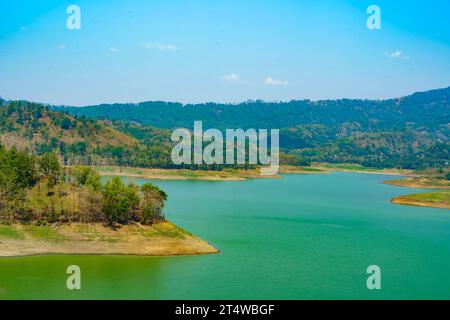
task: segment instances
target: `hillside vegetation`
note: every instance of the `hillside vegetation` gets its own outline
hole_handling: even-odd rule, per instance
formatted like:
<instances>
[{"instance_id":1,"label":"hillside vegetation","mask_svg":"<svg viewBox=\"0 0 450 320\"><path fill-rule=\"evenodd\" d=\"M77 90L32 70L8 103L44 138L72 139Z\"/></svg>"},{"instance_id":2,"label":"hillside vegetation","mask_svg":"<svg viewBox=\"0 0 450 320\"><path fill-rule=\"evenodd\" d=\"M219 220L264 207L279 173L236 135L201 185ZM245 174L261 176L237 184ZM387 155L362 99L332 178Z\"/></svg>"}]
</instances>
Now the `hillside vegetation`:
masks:
<instances>
[{"instance_id":1,"label":"hillside vegetation","mask_svg":"<svg viewBox=\"0 0 450 320\"><path fill-rule=\"evenodd\" d=\"M147 127L143 129L147 135L141 141L129 133L135 133L139 136L138 131L132 129L133 125L114 125L109 121L99 121L87 118L83 116L79 117L70 115L65 112L56 112L51 110L45 105L23 101L10 101L0 108L0 142L7 148L13 147L18 150L28 152L35 155L41 155L47 152L56 152L65 165L117 165L141 167L171 167L170 156L171 144L167 136L159 136L152 134L160 131Z\"/></svg>"},{"instance_id":2,"label":"hillside vegetation","mask_svg":"<svg viewBox=\"0 0 450 320\"><path fill-rule=\"evenodd\" d=\"M444 175L449 171L450 147L450 88L418 93L398 99L380 100L344 100L275 102L251 101L239 104L219 104L211 103L191 105L161 102L146 102L138 104L121 104L74 108L68 107L51 107L24 101L0 101L0 142L7 147L13 147L38 155L55 151L66 165L111 165L153 168L175 168L201 170L220 170L228 166L218 165L173 165L170 156L173 144L170 140L171 129L178 127L191 128L195 120L202 120L204 129L211 127L221 129L234 128L280 128L281 164L307 166L312 162L344 163L361 165L372 168L398 168L418 170L433 168ZM232 165L233 168L252 169L251 165Z\"/></svg>"},{"instance_id":3,"label":"hillside vegetation","mask_svg":"<svg viewBox=\"0 0 450 320\"><path fill-rule=\"evenodd\" d=\"M74 116L65 111L55 111L45 105L23 101L11 101L5 103L0 109L0 142L8 148L13 147L20 151L24 151L36 155L41 155L48 152L56 152L65 165L94 165L98 166L111 165L150 168L169 168L203 170L220 170L226 167L245 169L255 168L255 165L194 165L188 164L174 165L171 160L171 153L173 145L171 141L171 131L144 125L134 122L102 120L90 119L84 116ZM287 155L283 154L280 159L285 163L302 165L303 161L299 155Z\"/></svg>"},{"instance_id":4,"label":"hillside vegetation","mask_svg":"<svg viewBox=\"0 0 450 320\"><path fill-rule=\"evenodd\" d=\"M125 131L134 136L154 143L151 139L154 133L138 128L149 126L170 129L181 127L192 128L194 121L203 120L203 128L218 128L223 130L227 128L253 128L280 129L280 142L283 152L296 159L290 163L298 161L308 162L356 163L371 167L378 167L414 169L437 168L444 170L448 168L450 156L450 87L414 94L403 98L383 100L358 100L344 99L340 100L275 102L249 101L238 104L219 104L215 103L193 104L186 104L162 102L146 102L135 104L118 104L91 106L79 108L64 107L55 109L68 112L74 115L104 119L124 121L129 124Z\"/></svg>"}]
</instances>

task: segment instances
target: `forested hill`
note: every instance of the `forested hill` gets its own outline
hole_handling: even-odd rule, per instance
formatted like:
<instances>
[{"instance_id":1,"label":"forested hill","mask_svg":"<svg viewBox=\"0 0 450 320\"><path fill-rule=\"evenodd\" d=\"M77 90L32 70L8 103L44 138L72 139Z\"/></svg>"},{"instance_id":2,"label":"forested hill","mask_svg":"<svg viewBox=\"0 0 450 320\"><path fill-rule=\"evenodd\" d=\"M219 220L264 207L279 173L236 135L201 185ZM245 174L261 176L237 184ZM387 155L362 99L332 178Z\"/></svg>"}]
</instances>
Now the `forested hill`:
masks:
<instances>
[{"instance_id":1,"label":"forested hill","mask_svg":"<svg viewBox=\"0 0 450 320\"><path fill-rule=\"evenodd\" d=\"M112 119L132 121L161 128L192 127L194 120L202 120L205 127L220 128L285 128L303 125L318 124L328 126L333 126L348 123L352 124L365 131L403 128L407 126L422 127L433 127L450 124L450 87L447 88L418 93L403 98L384 100L354 100L350 99L315 101L304 100L300 101L278 102L249 101L238 104L219 104L215 103L193 104L186 104L163 102L144 102L136 104L108 104L78 108L74 107L61 108L75 115L91 117L99 119Z\"/></svg>"},{"instance_id":2,"label":"forested hill","mask_svg":"<svg viewBox=\"0 0 450 320\"><path fill-rule=\"evenodd\" d=\"M56 112L51 110L45 105L23 101L10 101L0 107L0 143L8 148L12 148L38 155L50 152L56 152L62 159L65 164L97 164L143 166L166 166L170 158L170 145L168 141L165 147L162 142L155 148L144 144L125 130L121 131L117 130L115 124L107 121L100 121L81 117L73 116L63 112ZM158 137L159 133L156 129L152 131L148 128L153 136Z\"/></svg>"},{"instance_id":3,"label":"forested hill","mask_svg":"<svg viewBox=\"0 0 450 320\"><path fill-rule=\"evenodd\" d=\"M71 115L64 111L58 112L43 104L21 101L4 101L4 105L0 106L0 147L12 148L36 155L42 155L48 153L56 153L65 165L113 165L139 167L209 169L214 170L220 169L221 166L199 166L187 164L181 167L173 164L171 160L171 153L173 145L170 139L171 131L123 121L96 120L81 116ZM233 166L246 168L247 166Z\"/></svg>"},{"instance_id":4,"label":"forested hill","mask_svg":"<svg viewBox=\"0 0 450 320\"><path fill-rule=\"evenodd\" d=\"M17 150L37 156L53 153L57 155L60 161L66 165L111 165L139 167L196 169L219 170L225 165L196 165L186 164L181 166L173 164L171 157L171 153L173 145L171 141L171 130L161 129L132 122L123 121L97 120L81 116L71 115L66 111L54 111L50 106L26 101L8 101L2 100L0 107L0 151L11 149L13 153ZM281 157L282 163L295 165L306 164L301 157L293 155L287 156L283 153ZM230 165L234 168L253 168L254 166L246 164L244 165Z\"/></svg>"},{"instance_id":5,"label":"forested hill","mask_svg":"<svg viewBox=\"0 0 450 320\"><path fill-rule=\"evenodd\" d=\"M343 99L339 100L274 102L250 101L238 104L222 104L212 103L183 105L178 103L156 102L145 102L137 104L123 104L103 105L75 108L57 108L75 115L93 117L99 119L115 119L137 124L150 125L161 128L192 127L195 120L202 120L205 128L256 128L280 128L280 144L283 151L305 162L315 161L357 163L372 167L395 167L411 169L422 169L432 167L448 170L450 158L450 86L448 88L416 93L406 97L384 100L367 100Z\"/></svg>"}]
</instances>

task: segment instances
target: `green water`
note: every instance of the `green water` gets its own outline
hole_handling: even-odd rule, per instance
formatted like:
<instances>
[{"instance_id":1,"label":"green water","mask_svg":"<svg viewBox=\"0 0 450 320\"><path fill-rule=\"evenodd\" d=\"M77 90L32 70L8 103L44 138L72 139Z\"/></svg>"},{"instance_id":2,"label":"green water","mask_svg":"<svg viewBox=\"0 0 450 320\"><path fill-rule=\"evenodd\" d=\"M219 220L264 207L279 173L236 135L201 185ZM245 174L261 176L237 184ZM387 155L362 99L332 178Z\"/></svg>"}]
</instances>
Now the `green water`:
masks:
<instances>
[{"instance_id":1,"label":"green water","mask_svg":"<svg viewBox=\"0 0 450 320\"><path fill-rule=\"evenodd\" d=\"M170 196L165 213L170 220L205 239L222 251L216 255L159 258L139 257L53 256L0 259L0 299L28 298L185 299L329 299L345 298L368 299L450 298L450 210L401 206L389 204L390 197L419 191L380 184L390 176L349 173L335 173L328 175L286 175L283 179L228 182L156 181ZM82 291L68 291L65 286L67 265L80 265L82 273ZM373 264L381 266L382 290L369 291L366 286L366 268Z\"/></svg>"}]
</instances>

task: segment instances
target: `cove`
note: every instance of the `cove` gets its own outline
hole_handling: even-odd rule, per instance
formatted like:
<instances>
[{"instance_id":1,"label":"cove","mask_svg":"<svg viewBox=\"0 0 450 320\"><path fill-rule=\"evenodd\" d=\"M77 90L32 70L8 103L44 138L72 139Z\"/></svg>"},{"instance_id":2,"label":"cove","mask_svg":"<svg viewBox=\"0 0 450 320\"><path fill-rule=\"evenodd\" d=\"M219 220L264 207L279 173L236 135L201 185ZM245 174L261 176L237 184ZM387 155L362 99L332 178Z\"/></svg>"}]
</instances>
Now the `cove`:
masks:
<instances>
[{"instance_id":1,"label":"cove","mask_svg":"<svg viewBox=\"0 0 450 320\"><path fill-rule=\"evenodd\" d=\"M390 198L411 193L410 189L381 184L393 176L352 173L334 173L315 175L284 175L282 179L259 179L244 181L152 181L168 193L169 197L165 213L169 220L206 240L222 251L213 255L181 257L69 256L47 256L0 259L0 299L88 299L92 298L111 299L379 299L450 299L450 210L403 206L390 204ZM81 269L82 290L70 291L66 289L66 267L77 264ZM367 275L366 270L369 265L380 265L382 277L382 290L368 290L366 286ZM143 179L134 179L136 183L145 183Z\"/></svg>"}]
</instances>

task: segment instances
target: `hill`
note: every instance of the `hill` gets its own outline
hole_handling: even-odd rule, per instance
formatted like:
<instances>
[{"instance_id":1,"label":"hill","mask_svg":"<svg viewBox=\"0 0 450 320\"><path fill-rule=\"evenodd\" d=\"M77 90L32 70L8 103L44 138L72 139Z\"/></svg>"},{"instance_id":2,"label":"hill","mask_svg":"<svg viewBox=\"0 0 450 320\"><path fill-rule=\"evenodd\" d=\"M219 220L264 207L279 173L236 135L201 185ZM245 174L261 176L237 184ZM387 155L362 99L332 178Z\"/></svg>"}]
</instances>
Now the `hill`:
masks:
<instances>
[{"instance_id":1,"label":"hill","mask_svg":"<svg viewBox=\"0 0 450 320\"><path fill-rule=\"evenodd\" d=\"M431 127L446 125L450 122L450 87L446 88L419 93L397 99L379 100L362 100L350 99L315 101L305 100L295 100L288 102L277 102L249 101L237 104L204 103L200 104L184 104L158 101L133 104L104 104L95 106L77 107L61 107L57 109L68 111L74 115L91 117L99 119L109 119L131 121L160 128L192 127L195 120L202 120L205 127L210 127L222 129L229 128L286 128L301 125L321 124L327 126L335 126L348 123L355 124L362 130L373 130L401 128L407 125L416 127L420 126Z\"/></svg>"},{"instance_id":2,"label":"hill","mask_svg":"<svg viewBox=\"0 0 450 320\"><path fill-rule=\"evenodd\" d=\"M421 169L432 167L447 170L450 157L450 87L431 91L416 93L406 97L383 100L364 100L350 99L315 101L308 100L284 102L249 101L237 104L206 103L202 104L183 104L157 101L134 104L117 104L80 107L58 107L58 111L66 111L73 115L91 117L98 119L118 120L142 126L152 126L169 129L180 127L192 128L194 121L202 119L204 128L244 128L276 128L280 129L280 142L282 150L297 159L306 158L307 161L356 163L372 167L395 167L409 169Z\"/></svg>"},{"instance_id":3,"label":"hill","mask_svg":"<svg viewBox=\"0 0 450 320\"><path fill-rule=\"evenodd\" d=\"M13 148L36 155L40 155L50 152L56 152L65 165L71 165L124 166L148 168L165 168L219 170L224 167L223 165L201 166L187 164L183 165L173 165L171 158L173 144L170 139L171 131L164 129L160 129L131 122L90 119L84 116L71 115L66 111L56 111L48 106L41 104L24 101L11 101L0 107L0 144L8 149ZM251 167L250 165L230 165L234 168L244 168Z\"/></svg>"},{"instance_id":4,"label":"hill","mask_svg":"<svg viewBox=\"0 0 450 320\"><path fill-rule=\"evenodd\" d=\"M14 147L19 150L38 155L48 152L56 151L67 165L81 164L96 165L110 164L137 166L150 166L168 162L168 159L160 160L160 153L142 143L136 138L115 128L110 121L99 121L70 115L65 112L56 112L51 110L45 105L23 101L10 101L0 108L0 143L9 148ZM170 154L170 148L166 147L165 153Z\"/></svg>"}]
</instances>

